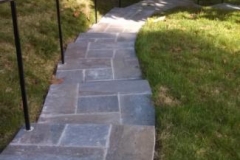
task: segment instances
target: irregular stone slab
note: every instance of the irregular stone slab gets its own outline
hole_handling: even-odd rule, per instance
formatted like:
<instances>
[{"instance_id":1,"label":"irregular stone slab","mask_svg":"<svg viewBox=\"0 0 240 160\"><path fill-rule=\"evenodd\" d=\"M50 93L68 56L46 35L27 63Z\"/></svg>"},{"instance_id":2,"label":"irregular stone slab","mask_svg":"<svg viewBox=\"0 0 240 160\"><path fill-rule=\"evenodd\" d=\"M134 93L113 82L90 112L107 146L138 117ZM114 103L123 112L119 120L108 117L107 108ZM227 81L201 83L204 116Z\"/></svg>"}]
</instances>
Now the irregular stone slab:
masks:
<instances>
[{"instance_id":1,"label":"irregular stone slab","mask_svg":"<svg viewBox=\"0 0 240 160\"><path fill-rule=\"evenodd\" d=\"M114 59L123 59L121 58L128 59L136 59L137 57L136 56L135 49L118 49L120 50L116 50L115 56Z\"/></svg>"},{"instance_id":2,"label":"irregular stone slab","mask_svg":"<svg viewBox=\"0 0 240 160\"><path fill-rule=\"evenodd\" d=\"M121 33L125 30L124 29L123 27L108 27L105 31L105 32L110 33Z\"/></svg>"},{"instance_id":3,"label":"irregular stone slab","mask_svg":"<svg viewBox=\"0 0 240 160\"><path fill-rule=\"evenodd\" d=\"M87 53L87 58L112 58L113 56L114 50L89 50Z\"/></svg>"},{"instance_id":4,"label":"irregular stone slab","mask_svg":"<svg viewBox=\"0 0 240 160\"><path fill-rule=\"evenodd\" d=\"M68 61L64 64L59 64L58 67L59 70L76 70L85 69L102 68L109 68L111 67L111 63L110 59L81 59L77 60L70 60Z\"/></svg>"},{"instance_id":5,"label":"irregular stone slab","mask_svg":"<svg viewBox=\"0 0 240 160\"><path fill-rule=\"evenodd\" d=\"M57 71L56 76L58 78L63 80L63 84L76 83L74 84L78 83L82 83L84 79L83 76L83 71L81 70L77 70L73 71Z\"/></svg>"},{"instance_id":6,"label":"irregular stone slab","mask_svg":"<svg viewBox=\"0 0 240 160\"><path fill-rule=\"evenodd\" d=\"M106 160L153 160L154 153L155 137L155 127L147 126L117 126L113 125L112 128L110 139L110 145L107 153Z\"/></svg>"},{"instance_id":7,"label":"irregular stone slab","mask_svg":"<svg viewBox=\"0 0 240 160\"><path fill-rule=\"evenodd\" d=\"M79 43L70 43L68 46L66 51L65 52L65 59L67 60L71 59L84 58L86 54L88 43L86 42L83 42Z\"/></svg>"},{"instance_id":8,"label":"irregular stone slab","mask_svg":"<svg viewBox=\"0 0 240 160\"><path fill-rule=\"evenodd\" d=\"M43 160L46 155L58 156L64 158L68 158L63 160L67 160L71 158L77 158L77 160L103 160L104 155L104 151L105 152L103 148L86 148L72 147L52 146L39 146L31 145L27 146L19 145L10 145L4 150L2 154L5 155L25 156L33 158L32 156L41 155L41 160ZM51 160L55 160L55 156L54 158L52 157L53 159Z\"/></svg>"},{"instance_id":9,"label":"irregular stone slab","mask_svg":"<svg viewBox=\"0 0 240 160\"><path fill-rule=\"evenodd\" d=\"M92 69L90 70L86 70L85 75L86 75L85 80L88 81L104 80L112 80L113 78L113 76L112 69Z\"/></svg>"},{"instance_id":10,"label":"irregular stone slab","mask_svg":"<svg viewBox=\"0 0 240 160\"><path fill-rule=\"evenodd\" d=\"M120 101L122 124L141 125L155 125L155 111L151 101L151 95L120 95Z\"/></svg>"},{"instance_id":11,"label":"irregular stone slab","mask_svg":"<svg viewBox=\"0 0 240 160\"><path fill-rule=\"evenodd\" d=\"M111 38L115 39L117 35L116 33L104 33L98 32L100 33L81 33L78 38L92 39L96 39L105 38L103 39L107 38Z\"/></svg>"},{"instance_id":12,"label":"irregular stone slab","mask_svg":"<svg viewBox=\"0 0 240 160\"><path fill-rule=\"evenodd\" d=\"M69 124L71 125L67 125L66 130L65 128L64 134L60 142L60 145L65 146L89 147L107 147L107 141L109 134L109 130L110 126L108 125L103 125L89 124L81 125L73 124Z\"/></svg>"},{"instance_id":13,"label":"irregular stone slab","mask_svg":"<svg viewBox=\"0 0 240 160\"><path fill-rule=\"evenodd\" d=\"M78 95L78 84L61 84L59 85L51 85L49 92L46 98L42 112L42 114L48 114L52 115L57 114L68 114L75 113L76 107L77 107Z\"/></svg>"},{"instance_id":14,"label":"irregular stone slab","mask_svg":"<svg viewBox=\"0 0 240 160\"><path fill-rule=\"evenodd\" d=\"M107 28L109 24L105 23L98 23L94 25L86 32L90 33L97 32L104 32L106 28Z\"/></svg>"},{"instance_id":15,"label":"irregular stone slab","mask_svg":"<svg viewBox=\"0 0 240 160\"><path fill-rule=\"evenodd\" d=\"M122 58L123 59L119 58L117 59L113 59L114 76L114 79L140 79L141 77L141 73L138 61L137 59L132 59L126 60Z\"/></svg>"},{"instance_id":16,"label":"irregular stone slab","mask_svg":"<svg viewBox=\"0 0 240 160\"><path fill-rule=\"evenodd\" d=\"M103 43L115 42L117 40L115 39L117 38L113 39L108 38L110 39L105 38L107 39L100 38L102 39L96 39L95 43L96 42L105 42Z\"/></svg>"},{"instance_id":17,"label":"irregular stone slab","mask_svg":"<svg viewBox=\"0 0 240 160\"><path fill-rule=\"evenodd\" d=\"M119 35L117 39L118 42L129 41L135 41L137 36L137 34L133 33L123 33L119 34Z\"/></svg>"},{"instance_id":18,"label":"irregular stone slab","mask_svg":"<svg viewBox=\"0 0 240 160\"><path fill-rule=\"evenodd\" d=\"M118 102L118 98L116 94L115 96L106 96L88 97L80 97L78 103L78 113L88 113L105 112L118 112L119 110Z\"/></svg>"},{"instance_id":19,"label":"irregular stone slab","mask_svg":"<svg viewBox=\"0 0 240 160\"><path fill-rule=\"evenodd\" d=\"M90 49L100 49L98 50L103 49L125 49L134 48L134 43L136 42L132 41L128 41L130 42L111 42L107 43L99 42L92 42L90 45Z\"/></svg>"},{"instance_id":20,"label":"irregular stone slab","mask_svg":"<svg viewBox=\"0 0 240 160\"><path fill-rule=\"evenodd\" d=\"M120 114L118 113L113 113L114 112L110 113L92 114L83 114L79 115L79 114L68 115L50 116L41 116L38 122L41 123L66 123L83 124L91 123L98 124L120 124Z\"/></svg>"},{"instance_id":21,"label":"irregular stone slab","mask_svg":"<svg viewBox=\"0 0 240 160\"><path fill-rule=\"evenodd\" d=\"M148 10L150 11L143 10L145 11L141 11L137 13L137 14L132 17L133 20L138 21L146 21L147 18L151 16L154 12L154 10Z\"/></svg>"},{"instance_id":22,"label":"irregular stone slab","mask_svg":"<svg viewBox=\"0 0 240 160\"><path fill-rule=\"evenodd\" d=\"M18 156L20 155L15 156L17 155L0 155L0 159L3 160L104 160L103 158L99 159L96 159L96 158L92 156L86 157L80 158L82 157L78 157L62 156L55 155L43 154L45 155L41 154L35 154L37 155L32 155L28 156L24 155Z\"/></svg>"},{"instance_id":23,"label":"irregular stone slab","mask_svg":"<svg viewBox=\"0 0 240 160\"><path fill-rule=\"evenodd\" d=\"M131 80L127 81L123 80L124 81L117 81L91 82L80 84L79 92L80 94L78 95L82 95L85 91L85 96L87 92L88 95L94 94L93 95L99 94L98 95L109 93L113 94L116 93L151 93L151 89L149 85L148 81L144 80Z\"/></svg>"},{"instance_id":24,"label":"irregular stone slab","mask_svg":"<svg viewBox=\"0 0 240 160\"><path fill-rule=\"evenodd\" d=\"M65 125L61 124L32 124L32 125L34 128L34 130L30 132L26 131L25 129L21 129L18 133L14 139L11 143L12 144L24 144L43 145L57 145L57 144L64 129Z\"/></svg>"}]
</instances>

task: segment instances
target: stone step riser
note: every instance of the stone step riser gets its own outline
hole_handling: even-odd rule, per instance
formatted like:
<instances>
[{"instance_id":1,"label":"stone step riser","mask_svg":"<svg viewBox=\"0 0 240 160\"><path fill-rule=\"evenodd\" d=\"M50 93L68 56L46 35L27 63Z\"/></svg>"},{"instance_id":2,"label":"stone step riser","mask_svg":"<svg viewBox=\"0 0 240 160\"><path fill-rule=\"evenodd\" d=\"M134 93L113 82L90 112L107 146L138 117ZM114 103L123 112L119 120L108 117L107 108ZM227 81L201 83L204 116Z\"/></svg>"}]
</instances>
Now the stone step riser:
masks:
<instances>
[{"instance_id":1,"label":"stone step riser","mask_svg":"<svg viewBox=\"0 0 240 160\"><path fill-rule=\"evenodd\" d=\"M0 160L49 160L53 159L62 160L122 160L132 160L137 159L150 160L153 156L155 136L155 128L148 126L107 125L101 124L86 124L82 125L76 124L33 124L35 129L31 132L27 132L23 129L19 132L14 140L4 151L0 156Z\"/></svg>"}]
</instances>

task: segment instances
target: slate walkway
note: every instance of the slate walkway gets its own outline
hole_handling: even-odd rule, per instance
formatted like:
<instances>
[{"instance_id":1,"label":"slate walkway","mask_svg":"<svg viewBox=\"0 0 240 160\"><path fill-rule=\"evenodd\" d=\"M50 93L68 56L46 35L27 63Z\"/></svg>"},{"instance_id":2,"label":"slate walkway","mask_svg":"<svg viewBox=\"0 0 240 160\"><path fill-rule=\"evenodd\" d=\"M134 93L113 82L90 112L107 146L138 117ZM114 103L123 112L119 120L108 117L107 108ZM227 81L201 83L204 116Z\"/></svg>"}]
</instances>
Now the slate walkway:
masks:
<instances>
[{"instance_id":1,"label":"slate walkway","mask_svg":"<svg viewBox=\"0 0 240 160\"><path fill-rule=\"evenodd\" d=\"M145 1L123 8L115 8L102 18L99 23L92 26L88 32L80 34L74 43L70 44L65 53L66 64L58 64L57 74L56 76L63 79L63 84L51 85L40 117L37 123L33 124L34 130L28 133L24 129L20 130L15 138L3 152L0 156L0 160L110 160L153 160L154 155L155 137L155 113L154 108L151 102L151 90L147 81L143 80L139 66L138 60L135 54L134 45L137 34L147 18L157 11L163 11L179 5L191 4L186 0L170 0L157 2Z\"/></svg>"}]
</instances>

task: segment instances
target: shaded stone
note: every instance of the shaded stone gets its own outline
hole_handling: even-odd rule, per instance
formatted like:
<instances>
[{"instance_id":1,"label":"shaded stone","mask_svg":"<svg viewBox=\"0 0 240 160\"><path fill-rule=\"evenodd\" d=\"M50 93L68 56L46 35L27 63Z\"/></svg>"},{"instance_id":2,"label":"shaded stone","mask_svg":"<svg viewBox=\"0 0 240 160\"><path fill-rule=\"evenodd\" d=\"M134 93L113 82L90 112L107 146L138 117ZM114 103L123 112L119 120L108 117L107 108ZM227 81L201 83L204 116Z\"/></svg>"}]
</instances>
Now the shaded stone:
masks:
<instances>
[{"instance_id":1,"label":"shaded stone","mask_svg":"<svg viewBox=\"0 0 240 160\"><path fill-rule=\"evenodd\" d=\"M111 81L95 82L91 82L80 84L80 89L79 87L80 94L84 92L88 93L88 95L94 94L95 96L97 92L99 94L101 94L112 93L110 94L117 93L151 93L151 89L148 83L148 81L144 80L131 80L127 81L124 80L120 81Z\"/></svg>"},{"instance_id":2,"label":"shaded stone","mask_svg":"<svg viewBox=\"0 0 240 160\"><path fill-rule=\"evenodd\" d=\"M141 73L138 61L137 59L130 59L128 60L119 58L117 59L113 59L114 76L114 79L140 79L141 77Z\"/></svg>"},{"instance_id":3,"label":"shaded stone","mask_svg":"<svg viewBox=\"0 0 240 160\"><path fill-rule=\"evenodd\" d=\"M85 69L102 68L109 68L111 67L111 63L110 59L80 59L78 60L70 60L64 64L59 64L58 67L59 70L70 70Z\"/></svg>"},{"instance_id":4,"label":"shaded stone","mask_svg":"<svg viewBox=\"0 0 240 160\"><path fill-rule=\"evenodd\" d=\"M125 49L134 48L134 41L130 41L132 42L111 42L107 43L99 42L94 42L90 44L90 49Z\"/></svg>"},{"instance_id":5,"label":"shaded stone","mask_svg":"<svg viewBox=\"0 0 240 160\"><path fill-rule=\"evenodd\" d=\"M120 33L117 39L118 42L127 41L135 41L137 36L137 34L133 33Z\"/></svg>"},{"instance_id":6,"label":"shaded stone","mask_svg":"<svg viewBox=\"0 0 240 160\"><path fill-rule=\"evenodd\" d=\"M57 71L56 76L58 78L63 80L63 84L68 83L82 83L83 81L83 71L81 70L76 70L74 71Z\"/></svg>"},{"instance_id":7,"label":"shaded stone","mask_svg":"<svg viewBox=\"0 0 240 160\"><path fill-rule=\"evenodd\" d=\"M118 49L120 50L116 50L115 57L113 58L117 59L121 58L120 59L122 58L127 59L136 59L136 56L135 49Z\"/></svg>"},{"instance_id":8,"label":"shaded stone","mask_svg":"<svg viewBox=\"0 0 240 160\"><path fill-rule=\"evenodd\" d=\"M42 112L42 114L60 114L65 113L63 114L70 113L75 113L75 110L77 106L78 96L78 84L62 84L60 85L51 85L49 92L46 98Z\"/></svg>"},{"instance_id":9,"label":"shaded stone","mask_svg":"<svg viewBox=\"0 0 240 160\"><path fill-rule=\"evenodd\" d=\"M34 155L27 156L25 155L18 156L14 155L0 155L0 159L3 160L104 160L103 158L99 159L96 159L98 158L92 156L86 157L78 157L62 156L55 155L43 154L45 155L41 154L36 154Z\"/></svg>"},{"instance_id":10,"label":"shaded stone","mask_svg":"<svg viewBox=\"0 0 240 160\"><path fill-rule=\"evenodd\" d=\"M79 158L76 160L103 160L105 150L101 148L85 148L73 147L53 146L36 146L32 145L26 146L20 145L10 145L4 150L2 154L6 155L10 155L21 156L23 155L28 157L35 158L36 155L41 155L42 159L40 160L43 160L45 155L54 156L58 156L64 158L68 158L63 160L67 160L71 158ZM55 160L55 157L51 157L54 159Z\"/></svg>"},{"instance_id":11,"label":"shaded stone","mask_svg":"<svg viewBox=\"0 0 240 160\"><path fill-rule=\"evenodd\" d=\"M87 54L87 57L90 58L112 58L113 56L113 52L115 51L111 50L89 50Z\"/></svg>"},{"instance_id":12,"label":"shaded stone","mask_svg":"<svg viewBox=\"0 0 240 160\"><path fill-rule=\"evenodd\" d=\"M61 140L60 145L65 146L89 147L107 147L106 145L109 134L109 125L99 125L93 124L77 125L69 124L71 125L67 125L63 136Z\"/></svg>"},{"instance_id":13,"label":"shaded stone","mask_svg":"<svg viewBox=\"0 0 240 160\"><path fill-rule=\"evenodd\" d=\"M103 43L115 42L116 39L112 39L108 38L110 39L104 38L106 39L102 38L100 39L96 39L95 43L96 42L105 42Z\"/></svg>"},{"instance_id":14,"label":"shaded stone","mask_svg":"<svg viewBox=\"0 0 240 160\"><path fill-rule=\"evenodd\" d=\"M100 33L81 33L79 36L79 38L94 39L96 39L105 38L103 39L107 38L111 38L115 39L117 35L116 33L104 33L98 32Z\"/></svg>"},{"instance_id":15,"label":"shaded stone","mask_svg":"<svg viewBox=\"0 0 240 160\"><path fill-rule=\"evenodd\" d=\"M105 32L110 33L122 33L124 31L124 27L108 27L105 31Z\"/></svg>"},{"instance_id":16,"label":"shaded stone","mask_svg":"<svg viewBox=\"0 0 240 160\"><path fill-rule=\"evenodd\" d=\"M39 123L71 123L84 124L88 123L103 124L120 124L120 114L118 113L113 113L114 112L110 113L92 114L78 114L68 115L50 116L41 116L39 120Z\"/></svg>"},{"instance_id":17,"label":"shaded stone","mask_svg":"<svg viewBox=\"0 0 240 160\"><path fill-rule=\"evenodd\" d=\"M24 144L43 145L55 145L57 144L62 133L64 129L65 125L59 124L32 124L32 125L34 128L34 130L30 132L26 131L25 129L21 129L18 133L14 139L11 144L17 143L18 144Z\"/></svg>"},{"instance_id":18,"label":"shaded stone","mask_svg":"<svg viewBox=\"0 0 240 160\"><path fill-rule=\"evenodd\" d=\"M151 95L121 95L120 98L121 115L122 121L123 124L140 125L155 125L155 111L151 101Z\"/></svg>"},{"instance_id":19,"label":"shaded stone","mask_svg":"<svg viewBox=\"0 0 240 160\"><path fill-rule=\"evenodd\" d=\"M118 101L118 97L116 96L98 96L96 97L80 97L78 103L78 113L88 113L105 112L118 112L119 110Z\"/></svg>"},{"instance_id":20,"label":"shaded stone","mask_svg":"<svg viewBox=\"0 0 240 160\"><path fill-rule=\"evenodd\" d=\"M109 80L113 79L112 69L93 69L89 70L86 70L85 75L86 76L85 79L87 81L102 80Z\"/></svg>"},{"instance_id":21,"label":"shaded stone","mask_svg":"<svg viewBox=\"0 0 240 160\"><path fill-rule=\"evenodd\" d=\"M110 139L110 145L107 153L106 160L153 160L154 153L155 137L155 127L147 126L117 126L113 125L112 128Z\"/></svg>"},{"instance_id":22,"label":"shaded stone","mask_svg":"<svg viewBox=\"0 0 240 160\"><path fill-rule=\"evenodd\" d=\"M84 58L85 56L88 44L87 42L83 42L81 43L70 43L67 48L65 52L65 58L66 60L71 59Z\"/></svg>"}]
</instances>

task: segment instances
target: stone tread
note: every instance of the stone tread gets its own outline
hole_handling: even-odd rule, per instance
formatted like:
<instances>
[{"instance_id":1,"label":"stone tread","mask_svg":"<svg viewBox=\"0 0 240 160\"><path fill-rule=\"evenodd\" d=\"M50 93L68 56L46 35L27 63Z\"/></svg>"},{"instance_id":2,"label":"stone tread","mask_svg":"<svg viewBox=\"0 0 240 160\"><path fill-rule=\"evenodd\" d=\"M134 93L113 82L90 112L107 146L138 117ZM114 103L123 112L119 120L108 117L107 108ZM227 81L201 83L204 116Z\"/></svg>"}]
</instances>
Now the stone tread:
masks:
<instances>
[{"instance_id":1,"label":"stone tread","mask_svg":"<svg viewBox=\"0 0 240 160\"><path fill-rule=\"evenodd\" d=\"M144 160L152 160L155 137L155 127L147 126L110 125L102 124L82 124L84 125L76 124L34 124L35 129L31 132L27 132L21 128L15 139L3 152L0 156L0 160L49 160L52 158L62 160L106 160L133 160L137 159ZM55 134L61 135L54 137Z\"/></svg>"}]
</instances>

